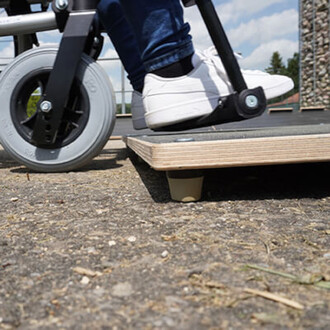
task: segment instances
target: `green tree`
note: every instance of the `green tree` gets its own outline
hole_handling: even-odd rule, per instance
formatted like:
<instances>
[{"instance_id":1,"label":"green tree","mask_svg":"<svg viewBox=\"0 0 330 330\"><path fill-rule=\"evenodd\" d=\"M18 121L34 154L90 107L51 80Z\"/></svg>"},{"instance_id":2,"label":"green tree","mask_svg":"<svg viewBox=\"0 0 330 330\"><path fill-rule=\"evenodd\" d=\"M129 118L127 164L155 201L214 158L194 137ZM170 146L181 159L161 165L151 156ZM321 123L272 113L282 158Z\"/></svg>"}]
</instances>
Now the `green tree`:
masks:
<instances>
[{"instance_id":1,"label":"green tree","mask_svg":"<svg viewBox=\"0 0 330 330\"><path fill-rule=\"evenodd\" d=\"M293 57L288 59L287 68L286 66L285 74L291 78L294 82L294 93L295 93L299 91L299 53L294 53Z\"/></svg>"},{"instance_id":2,"label":"green tree","mask_svg":"<svg viewBox=\"0 0 330 330\"><path fill-rule=\"evenodd\" d=\"M294 53L293 57L287 60L287 66L285 66L279 52L277 51L273 53L270 62L270 66L264 70L271 74L279 74L284 75L289 77L293 80L294 84L294 89L284 95L281 96L272 100L272 103L275 103L285 99L290 96L298 92L299 92L299 53Z\"/></svg>"},{"instance_id":3,"label":"green tree","mask_svg":"<svg viewBox=\"0 0 330 330\"><path fill-rule=\"evenodd\" d=\"M270 65L267 69L266 67L266 72L270 73L271 74L284 74L285 68L284 64L283 63L282 57L281 57L279 52L277 51L273 53L273 54L270 61Z\"/></svg>"}]
</instances>

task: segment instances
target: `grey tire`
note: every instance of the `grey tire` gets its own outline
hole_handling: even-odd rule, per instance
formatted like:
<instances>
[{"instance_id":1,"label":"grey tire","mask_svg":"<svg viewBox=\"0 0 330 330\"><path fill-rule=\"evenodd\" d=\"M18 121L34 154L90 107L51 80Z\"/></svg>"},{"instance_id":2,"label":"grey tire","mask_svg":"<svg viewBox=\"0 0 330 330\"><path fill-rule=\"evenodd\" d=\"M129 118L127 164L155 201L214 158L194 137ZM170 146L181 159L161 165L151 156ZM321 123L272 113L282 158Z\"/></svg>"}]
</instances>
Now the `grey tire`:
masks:
<instances>
[{"instance_id":1,"label":"grey tire","mask_svg":"<svg viewBox=\"0 0 330 330\"><path fill-rule=\"evenodd\" d=\"M40 47L23 53L7 66L0 76L0 142L5 150L17 161L34 170L45 172L51 172L68 171L82 166L98 155L111 135L115 121L115 111L116 107L113 89L108 77L102 68L88 56L83 55L80 62L75 79L79 81L79 88L83 88L85 97L88 101L88 117L85 121L82 129L66 144L46 148L32 144L20 131L19 124L14 119L13 98L18 88L26 77L39 70L51 70L57 54L57 48L44 48Z\"/></svg>"}]
</instances>

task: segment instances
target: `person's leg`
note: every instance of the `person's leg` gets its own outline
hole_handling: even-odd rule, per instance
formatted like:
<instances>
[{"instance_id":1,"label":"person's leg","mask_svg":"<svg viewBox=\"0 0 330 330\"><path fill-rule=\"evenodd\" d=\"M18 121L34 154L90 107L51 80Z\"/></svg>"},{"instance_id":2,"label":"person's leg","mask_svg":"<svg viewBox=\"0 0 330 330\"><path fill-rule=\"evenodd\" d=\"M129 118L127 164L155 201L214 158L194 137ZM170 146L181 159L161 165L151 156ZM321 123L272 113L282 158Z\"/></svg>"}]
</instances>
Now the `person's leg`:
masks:
<instances>
[{"instance_id":1,"label":"person's leg","mask_svg":"<svg viewBox=\"0 0 330 330\"><path fill-rule=\"evenodd\" d=\"M131 25L127 20L124 14L120 0L101 0L98 6L98 15L118 54L125 69L128 74L128 78L134 90L142 92L144 79L146 72L142 61L140 52L136 38Z\"/></svg>"},{"instance_id":2,"label":"person's leg","mask_svg":"<svg viewBox=\"0 0 330 330\"><path fill-rule=\"evenodd\" d=\"M121 0L128 19L132 25L141 51L141 56L147 72L151 72L165 67L178 62L192 55L194 51L191 38L189 34L190 28L189 24L184 22L183 17L183 10L179 0Z\"/></svg>"},{"instance_id":3,"label":"person's leg","mask_svg":"<svg viewBox=\"0 0 330 330\"><path fill-rule=\"evenodd\" d=\"M132 121L134 129L142 129L147 127L145 122L143 105L142 100L142 91L144 84L144 80L146 73L141 57L141 56L137 41L131 25L127 20L124 14L120 0L101 0L98 6L98 15L119 56L124 67L128 75L128 78L134 90L132 96L131 108L132 112Z\"/></svg>"}]
</instances>

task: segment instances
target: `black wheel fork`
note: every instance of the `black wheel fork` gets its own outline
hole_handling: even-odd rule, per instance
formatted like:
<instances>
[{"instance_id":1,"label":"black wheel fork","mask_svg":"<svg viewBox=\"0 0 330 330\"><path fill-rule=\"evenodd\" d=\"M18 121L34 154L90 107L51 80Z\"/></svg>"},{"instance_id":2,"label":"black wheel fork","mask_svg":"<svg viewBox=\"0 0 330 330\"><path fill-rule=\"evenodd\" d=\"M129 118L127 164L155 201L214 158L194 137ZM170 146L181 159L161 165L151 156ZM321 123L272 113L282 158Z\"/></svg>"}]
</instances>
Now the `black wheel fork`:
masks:
<instances>
[{"instance_id":1,"label":"black wheel fork","mask_svg":"<svg viewBox=\"0 0 330 330\"><path fill-rule=\"evenodd\" d=\"M93 22L97 6L99 0L54 0L52 6L58 20L59 28L63 25L64 31L60 44L58 53L52 70L50 74L46 88L37 105L37 112L31 138L31 143L38 145L54 145L56 140L57 136L71 88L82 54L86 49L87 44L91 45L87 42L93 34Z\"/></svg>"}]
</instances>

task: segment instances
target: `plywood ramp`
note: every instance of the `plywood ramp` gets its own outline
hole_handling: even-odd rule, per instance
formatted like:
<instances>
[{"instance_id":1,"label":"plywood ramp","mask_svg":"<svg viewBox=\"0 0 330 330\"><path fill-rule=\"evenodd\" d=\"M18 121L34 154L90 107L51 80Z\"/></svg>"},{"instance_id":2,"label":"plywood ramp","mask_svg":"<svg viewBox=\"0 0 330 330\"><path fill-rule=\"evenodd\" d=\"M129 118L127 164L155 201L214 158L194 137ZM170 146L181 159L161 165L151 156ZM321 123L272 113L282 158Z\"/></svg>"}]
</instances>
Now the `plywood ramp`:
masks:
<instances>
[{"instance_id":1,"label":"plywood ramp","mask_svg":"<svg viewBox=\"0 0 330 330\"><path fill-rule=\"evenodd\" d=\"M330 161L330 125L314 125L310 126L298 126L249 130L224 131L197 133L139 136L127 136L124 140L128 146L154 169L166 171L177 170L200 169L245 166L268 165L294 163ZM190 139L194 140L190 142L182 142Z\"/></svg>"}]
</instances>

